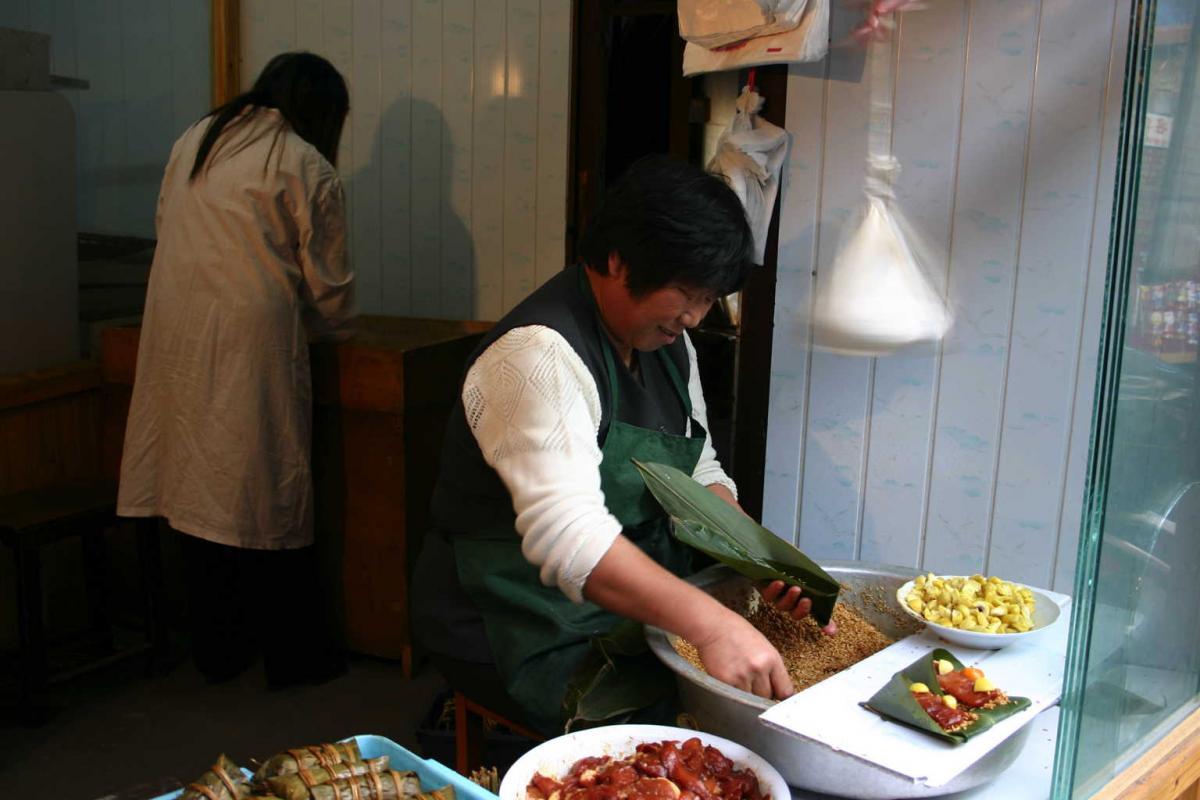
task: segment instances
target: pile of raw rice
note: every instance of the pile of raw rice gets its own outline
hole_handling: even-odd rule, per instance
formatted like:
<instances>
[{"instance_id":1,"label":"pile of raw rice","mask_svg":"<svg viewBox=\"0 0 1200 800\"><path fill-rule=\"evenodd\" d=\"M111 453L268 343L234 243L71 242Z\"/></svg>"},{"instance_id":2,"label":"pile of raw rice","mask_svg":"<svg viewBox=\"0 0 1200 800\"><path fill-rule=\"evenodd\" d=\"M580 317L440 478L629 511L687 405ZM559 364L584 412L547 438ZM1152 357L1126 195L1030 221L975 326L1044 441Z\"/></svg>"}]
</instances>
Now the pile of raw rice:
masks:
<instances>
[{"instance_id":1,"label":"pile of raw rice","mask_svg":"<svg viewBox=\"0 0 1200 800\"><path fill-rule=\"evenodd\" d=\"M747 618L776 648L782 656L796 691L804 689L866 658L891 644L893 640L878 630L855 609L844 603L837 603L833 616L839 631L833 636L825 635L811 617L797 620L765 603L759 603ZM673 644L677 652L695 666L704 669L695 646L683 639L675 639Z\"/></svg>"}]
</instances>

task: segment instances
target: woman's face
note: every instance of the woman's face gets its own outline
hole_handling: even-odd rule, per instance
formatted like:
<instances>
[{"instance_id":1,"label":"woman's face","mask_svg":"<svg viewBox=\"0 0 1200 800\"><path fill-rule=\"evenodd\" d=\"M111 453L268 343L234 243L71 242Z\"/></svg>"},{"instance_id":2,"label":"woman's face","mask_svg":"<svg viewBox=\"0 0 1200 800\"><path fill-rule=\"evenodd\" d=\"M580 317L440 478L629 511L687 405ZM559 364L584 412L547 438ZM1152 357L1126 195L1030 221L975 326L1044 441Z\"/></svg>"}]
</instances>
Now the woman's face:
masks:
<instances>
[{"instance_id":1,"label":"woman's face","mask_svg":"<svg viewBox=\"0 0 1200 800\"><path fill-rule=\"evenodd\" d=\"M702 321L717 298L711 291L673 283L640 296L634 296L626 286L627 267L615 254L610 256L608 275L602 275L588 270L602 319L622 355L628 360L633 350L649 352L670 344L686 329L694 328Z\"/></svg>"}]
</instances>

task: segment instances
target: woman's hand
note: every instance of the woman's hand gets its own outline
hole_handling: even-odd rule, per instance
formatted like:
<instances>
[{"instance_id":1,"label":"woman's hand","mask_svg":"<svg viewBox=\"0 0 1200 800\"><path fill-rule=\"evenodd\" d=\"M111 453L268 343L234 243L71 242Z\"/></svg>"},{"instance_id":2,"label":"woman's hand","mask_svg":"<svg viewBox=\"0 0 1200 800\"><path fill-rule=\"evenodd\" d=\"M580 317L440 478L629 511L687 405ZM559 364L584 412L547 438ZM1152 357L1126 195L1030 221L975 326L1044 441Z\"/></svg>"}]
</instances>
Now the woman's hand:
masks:
<instances>
[{"instance_id":1,"label":"woman's hand","mask_svg":"<svg viewBox=\"0 0 1200 800\"><path fill-rule=\"evenodd\" d=\"M756 628L741 616L726 609L728 613L715 620L704 635L693 638L692 643L696 646L705 669L711 676L723 682L765 698L785 699L793 694L793 686L780 654Z\"/></svg>"},{"instance_id":2,"label":"woman's hand","mask_svg":"<svg viewBox=\"0 0 1200 800\"><path fill-rule=\"evenodd\" d=\"M789 586L781 580L777 580L759 588L760 594L764 601L796 619L801 619L809 615L811 611L812 603L810 599L803 596L801 587L795 585ZM837 624L831 620L822 630L825 634L830 635L837 634Z\"/></svg>"}]
</instances>

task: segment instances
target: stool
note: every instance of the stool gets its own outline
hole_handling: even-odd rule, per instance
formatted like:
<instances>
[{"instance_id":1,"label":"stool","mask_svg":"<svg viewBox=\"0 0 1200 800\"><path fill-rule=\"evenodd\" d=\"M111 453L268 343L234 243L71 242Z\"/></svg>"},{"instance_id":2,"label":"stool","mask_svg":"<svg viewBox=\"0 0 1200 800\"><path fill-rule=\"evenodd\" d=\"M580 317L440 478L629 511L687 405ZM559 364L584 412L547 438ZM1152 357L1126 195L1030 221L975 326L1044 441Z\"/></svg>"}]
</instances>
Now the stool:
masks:
<instances>
[{"instance_id":1,"label":"stool","mask_svg":"<svg viewBox=\"0 0 1200 800\"><path fill-rule=\"evenodd\" d=\"M472 770L481 766L485 727L487 721L504 726L519 735L536 742L544 741L544 737L525 727L509 720L470 699L460 691L454 690L455 716L456 772L468 778Z\"/></svg>"},{"instance_id":2,"label":"stool","mask_svg":"<svg viewBox=\"0 0 1200 800\"><path fill-rule=\"evenodd\" d=\"M47 640L44 629L41 562L41 548L67 538L80 538L84 553L85 587L90 627L112 645L106 606L105 531L115 525L116 485L110 482L88 481L24 492L0 497L0 543L12 549L16 570L16 598L18 611L20 704L22 715L29 723L40 719L34 701L52 678L65 678L107 665L120 658L141 652L149 652L151 667L154 656L163 654L167 633L161 618L162 583L158 540L152 521L139 520L136 533L145 615L145 645L99 659L63 674L50 675Z\"/></svg>"}]
</instances>

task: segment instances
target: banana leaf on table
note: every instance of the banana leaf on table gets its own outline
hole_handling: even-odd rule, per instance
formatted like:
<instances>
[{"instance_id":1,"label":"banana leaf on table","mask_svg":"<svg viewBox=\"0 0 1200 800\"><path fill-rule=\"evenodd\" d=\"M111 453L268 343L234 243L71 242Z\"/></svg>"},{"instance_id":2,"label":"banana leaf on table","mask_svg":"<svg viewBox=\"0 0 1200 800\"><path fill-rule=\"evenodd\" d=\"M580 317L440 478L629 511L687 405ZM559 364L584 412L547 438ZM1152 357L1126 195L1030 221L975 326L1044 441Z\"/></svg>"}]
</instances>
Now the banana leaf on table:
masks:
<instances>
[{"instance_id":1,"label":"banana leaf on table","mask_svg":"<svg viewBox=\"0 0 1200 800\"><path fill-rule=\"evenodd\" d=\"M680 470L662 464L641 462L635 459L634 463L650 491L673 520L673 533L677 539L703 552L753 580L779 580L799 586L812 602L811 616L824 626L830 622L840 589L839 583L799 550L720 498Z\"/></svg>"},{"instance_id":2,"label":"banana leaf on table","mask_svg":"<svg viewBox=\"0 0 1200 800\"><path fill-rule=\"evenodd\" d=\"M225 755L221 754L213 766L195 781L187 785L179 800L248 800L253 793L250 781L239 767Z\"/></svg>"},{"instance_id":3,"label":"banana leaf on table","mask_svg":"<svg viewBox=\"0 0 1200 800\"><path fill-rule=\"evenodd\" d=\"M334 764L362 762L362 756L356 741L351 740L344 742L323 744L289 749L276 754L266 761L254 774L254 781L260 782L271 777L298 773L302 769L323 768Z\"/></svg>"},{"instance_id":4,"label":"banana leaf on table","mask_svg":"<svg viewBox=\"0 0 1200 800\"><path fill-rule=\"evenodd\" d=\"M373 772L311 786L305 784L297 774L268 778L267 783L271 792L283 800L369 800L455 800L453 787L447 786L428 793L423 792L416 772L399 772L392 769L377 773Z\"/></svg>"},{"instance_id":5,"label":"banana leaf on table","mask_svg":"<svg viewBox=\"0 0 1200 800\"><path fill-rule=\"evenodd\" d=\"M979 708L969 709L979 717L967 727L952 733L944 730L917 701L909 687L914 683L924 683L935 695L947 694L940 688L935 660L948 660L956 672L964 669L963 663L947 650L939 648L920 657L905 669L898 672L872 698L860 705L886 719L915 729L953 744L961 744L993 727L997 723L1029 707L1031 703L1028 698L1010 696L1006 704L989 709Z\"/></svg>"}]
</instances>

